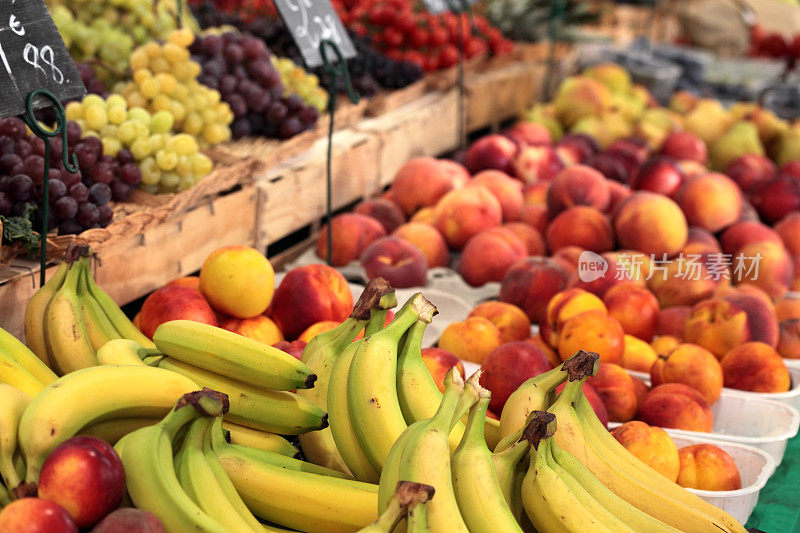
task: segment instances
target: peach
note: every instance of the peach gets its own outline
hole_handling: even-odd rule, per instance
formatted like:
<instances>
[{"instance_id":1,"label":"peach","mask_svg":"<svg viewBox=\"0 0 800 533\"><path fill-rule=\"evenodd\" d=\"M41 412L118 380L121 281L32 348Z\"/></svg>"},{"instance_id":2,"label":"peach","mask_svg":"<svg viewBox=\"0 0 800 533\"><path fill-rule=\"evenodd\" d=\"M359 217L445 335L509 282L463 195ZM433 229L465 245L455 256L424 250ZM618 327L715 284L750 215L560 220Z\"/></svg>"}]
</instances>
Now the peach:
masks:
<instances>
[{"instance_id":1,"label":"peach","mask_svg":"<svg viewBox=\"0 0 800 533\"><path fill-rule=\"evenodd\" d=\"M575 286L588 291L602 298L608 290L617 285L627 283L631 283L643 286L650 269L650 261L638 252L620 251L618 252L609 252L601 254L602 259L607 263L607 269L601 275L586 277L587 272L582 272L583 278L576 281ZM592 261L583 262L585 258L579 258L582 267L585 269L594 262Z\"/></svg>"},{"instance_id":2,"label":"peach","mask_svg":"<svg viewBox=\"0 0 800 533\"><path fill-rule=\"evenodd\" d=\"M549 213L545 205L535 204L537 205L524 205L521 214L521 221L537 230L542 235L545 233L550 221Z\"/></svg>"},{"instance_id":3,"label":"peach","mask_svg":"<svg viewBox=\"0 0 800 533\"><path fill-rule=\"evenodd\" d=\"M686 244L682 251L684 255L701 255L720 254L722 251L720 244L714 236L707 230L697 227L690 227L689 230Z\"/></svg>"},{"instance_id":4,"label":"peach","mask_svg":"<svg viewBox=\"0 0 800 533\"><path fill-rule=\"evenodd\" d=\"M420 249L404 239L393 236L378 238L364 250L360 259L361 264L370 280L381 276L396 288L420 287L426 285L428 268L427 259Z\"/></svg>"},{"instance_id":5,"label":"peach","mask_svg":"<svg viewBox=\"0 0 800 533\"><path fill-rule=\"evenodd\" d=\"M536 183L528 184L523 187L523 197L525 205L539 205L546 206L547 202L547 194L550 186L550 182L538 182Z\"/></svg>"},{"instance_id":6,"label":"peach","mask_svg":"<svg viewBox=\"0 0 800 533\"><path fill-rule=\"evenodd\" d=\"M158 518L151 513L137 509L131 508L121 508L108 515L91 530L91 533L165 533L163 526Z\"/></svg>"},{"instance_id":7,"label":"peach","mask_svg":"<svg viewBox=\"0 0 800 533\"><path fill-rule=\"evenodd\" d=\"M345 213L334 216L331 221L332 234L332 249L331 262L332 266L343 266L357 260L361 255L364 249L375 240L386 235L386 231L381 223L374 218L359 213ZM328 225L324 225L319 235L316 244L316 255L326 261L328 252Z\"/></svg>"},{"instance_id":8,"label":"peach","mask_svg":"<svg viewBox=\"0 0 800 533\"><path fill-rule=\"evenodd\" d=\"M777 346L778 338L778 326L774 306L769 296L763 290L751 285L740 285L736 287L729 287L718 291L717 297L725 300L744 310L748 318L749 340L763 342L773 347Z\"/></svg>"},{"instance_id":9,"label":"peach","mask_svg":"<svg viewBox=\"0 0 800 533\"><path fill-rule=\"evenodd\" d=\"M420 157L408 161L397 171L391 186L392 197L408 216L414 213L421 208L435 205L441 197L454 188L461 187L468 177L466 170L460 175L456 172L450 171L438 160L428 157Z\"/></svg>"},{"instance_id":10,"label":"peach","mask_svg":"<svg viewBox=\"0 0 800 533\"><path fill-rule=\"evenodd\" d=\"M516 341L522 341L530 337L531 329L531 324L529 319L522 309L512 304L498 301L488 301L482 303L477 306L470 312L469 316L481 316L491 321L499 330L504 343Z\"/></svg>"},{"instance_id":11,"label":"peach","mask_svg":"<svg viewBox=\"0 0 800 533\"><path fill-rule=\"evenodd\" d=\"M220 327L227 330L252 339L257 340L268 345L272 345L283 340L283 334L273 320L263 315L259 315L255 317L244 319L231 318L220 323Z\"/></svg>"},{"instance_id":12,"label":"peach","mask_svg":"<svg viewBox=\"0 0 800 533\"><path fill-rule=\"evenodd\" d=\"M480 377L480 385L491 391L490 409L500 414L509 397L520 385L529 379L547 371L552 368L545 353L534 345L524 342L510 342L498 347L486 356L481 367L483 373Z\"/></svg>"},{"instance_id":13,"label":"peach","mask_svg":"<svg viewBox=\"0 0 800 533\"><path fill-rule=\"evenodd\" d=\"M181 286L191 288L200 291L200 281L199 276L188 276L175 279L167 283L165 286Z\"/></svg>"},{"instance_id":14,"label":"peach","mask_svg":"<svg viewBox=\"0 0 800 533\"><path fill-rule=\"evenodd\" d=\"M302 353L304 349L308 342L301 340L295 340L290 342L284 340L276 343L272 345L272 346L281 350L285 352L299 360L303 359L302 358Z\"/></svg>"},{"instance_id":15,"label":"peach","mask_svg":"<svg viewBox=\"0 0 800 533\"><path fill-rule=\"evenodd\" d=\"M659 336L671 336L679 339L683 338L685 322L691 311L691 307L687 306L675 306L662 309L659 316L655 334Z\"/></svg>"},{"instance_id":16,"label":"peach","mask_svg":"<svg viewBox=\"0 0 800 533\"><path fill-rule=\"evenodd\" d=\"M596 208L600 211L606 211L610 201L610 193L605 177L595 169L584 165L574 165L563 170L554 178L548 190L547 205L551 217L570 207L578 205L584 205Z\"/></svg>"},{"instance_id":17,"label":"peach","mask_svg":"<svg viewBox=\"0 0 800 533\"><path fill-rule=\"evenodd\" d=\"M579 288L571 288L555 294L548 304L546 314L546 320L540 324L540 332L543 338L552 346L558 346L559 332L566 321L586 311L598 310L606 314L607 310L602 300L592 293Z\"/></svg>"},{"instance_id":18,"label":"peach","mask_svg":"<svg viewBox=\"0 0 800 533\"><path fill-rule=\"evenodd\" d=\"M499 226L502 222L502 207L495 197L488 189L480 185L470 186L451 191L441 198L435 209L435 225L445 238L449 246L454 249L461 249L471 237L490 227Z\"/></svg>"},{"instance_id":19,"label":"peach","mask_svg":"<svg viewBox=\"0 0 800 533\"><path fill-rule=\"evenodd\" d=\"M660 153L671 157L677 160L688 160L695 161L702 164L706 164L708 157L707 148L704 142L698 137L692 133L687 131L682 131L669 134L664 141L660 149Z\"/></svg>"},{"instance_id":20,"label":"peach","mask_svg":"<svg viewBox=\"0 0 800 533\"><path fill-rule=\"evenodd\" d=\"M499 329L489 320L481 316L473 316L459 322L453 322L444 329L438 343L438 347L451 352L460 359L481 364L488 354L504 343Z\"/></svg>"},{"instance_id":21,"label":"peach","mask_svg":"<svg viewBox=\"0 0 800 533\"><path fill-rule=\"evenodd\" d=\"M431 225L417 222L410 222L402 225L395 229L391 236L403 239L418 248L426 258L429 268L442 267L449 265L449 252L447 244L439 231Z\"/></svg>"},{"instance_id":22,"label":"peach","mask_svg":"<svg viewBox=\"0 0 800 533\"><path fill-rule=\"evenodd\" d=\"M488 229L471 238L463 249L459 263L459 271L466 282L473 286L481 286L490 281L501 281L511 266L527 256L527 248L513 231L501 227Z\"/></svg>"},{"instance_id":23,"label":"peach","mask_svg":"<svg viewBox=\"0 0 800 533\"><path fill-rule=\"evenodd\" d=\"M618 183L618 185L627 184L631 182L631 173L627 155L611 152L607 149L597 154L589 160L589 165L596 169L610 181L609 186L613 183Z\"/></svg>"},{"instance_id":24,"label":"peach","mask_svg":"<svg viewBox=\"0 0 800 533\"><path fill-rule=\"evenodd\" d=\"M615 213L618 206L632 194L632 190L624 184L613 181L608 182L610 197L609 205L606 211L611 217Z\"/></svg>"},{"instance_id":25,"label":"peach","mask_svg":"<svg viewBox=\"0 0 800 533\"><path fill-rule=\"evenodd\" d=\"M540 334L534 336L524 340L524 341L540 348L545 354L552 367L560 366L563 363L554 349L544 340Z\"/></svg>"},{"instance_id":26,"label":"peach","mask_svg":"<svg viewBox=\"0 0 800 533\"><path fill-rule=\"evenodd\" d=\"M552 221L547 230L546 237L548 248L553 252L567 246L577 246L598 253L605 252L613 249L614 241L614 236L611 224L607 217L597 209L586 206L575 206L567 209L558 214Z\"/></svg>"},{"instance_id":27,"label":"peach","mask_svg":"<svg viewBox=\"0 0 800 533\"><path fill-rule=\"evenodd\" d=\"M742 201L741 191L733 180L720 173L710 173L695 178L686 183L678 195L679 203L690 225L704 228L712 232L717 232L735 223L740 217Z\"/></svg>"},{"instance_id":28,"label":"peach","mask_svg":"<svg viewBox=\"0 0 800 533\"><path fill-rule=\"evenodd\" d=\"M165 286L149 295L145 300L139 314L139 328L145 336L151 338L159 325L165 322L182 319L195 321L215 326L218 325L217 317L207 301L197 290L182 286Z\"/></svg>"},{"instance_id":29,"label":"peach","mask_svg":"<svg viewBox=\"0 0 800 533\"><path fill-rule=\"evenodd\" d=\"M499 300L519 306L535 324L544 321L547 304L552 296L567 287L570 279L570 272L561 264L549 258L537 257L530 257L520 261L511 267L502 281Z\"/></svg>"},{"instance_id":30,"label":"peach","mask_svg":"<svg viewBox=\"0 0 800 533\"><path fill-rule=\"evenodd\" d=\"M683 172L675 160L671 158L662 156L656 156L645 163L638 169L631 184L631 188L637 190L648 191L672 197L676 194L685 182L686 178Z\"/></svg>"},{"instance_id":31,"label":"peach","mask_svg":"<svg viewBox=\"0 0 800 533\"><path fill-rule=\"evenodd\" d=\"M271 264L263 254L249 246L228 246L219 249L210 254L202 266L200 273L200 290L214 309L236 318L248 318L262 314L268 307L273 296L274 286L274 271Z\"/></svg>"},{"instance_id":32,"label":"peach","mask_svg":"<svg viewBox=\"0 0 800 533\"><path fill-rule=\"evenodd\" d=\"M792 212L800 210L800 180L787 175L783 175L758 185L755 189L752 200L760 215L767 223L776 223Z\"/></svg>"},{"instance_id":33,"label":"peach","mask_svg":"<svg viewBox=\"0 0 800 533\"><path fill-rule=\"evenodd\" d=\"M638 410L637 417L650 425L692 431L711 432L713 427L713 414L704 396L697 390L681 383L667 383L655 387L648 393Z\"/></svg>"},{"instance_id":34,"label":"peach","mask_svg":"<svg viewBox=\"0 0 800 533\"><path fill-rule=\"evenodd\" d=\"M747 313L741 308L733 303L722 299L708 299L695 305L686 320L684 328L684 338L686 342L697 344L707 349L719 358L735 347L750 339L750 330Z\"/></svg>"},{"instance_id":35,"label":"peach","mask_svg":"<svg viewBox=\"0 0 800 533\"><path fill-rule=\"evenodd\" d=\"M624 349L624 331L618 322L601 310L591 310L577 315L565 322L561 329L558 347L560 357L565 360L581 349L598 353L601 362L617 364L621 363Z\"/></svg>"},{"instance_id":36,"label":"peach","mask_svg":"<svg viewBox=\"0 0 800 533\"><path fill-rule=\"evenodd\" d=\"M666 197L651 192L635 192L630 196L618 207L614 222L617 238L622 247L634 249L649 254L654 254L659 258L664 254L671 256L679 252L685 245L688 235L688 227L683 213L676 203Z\"/></svg>"},{"instance_id":37,"label":"peach","mask_svg":"<svg viewBox=\"0 0 800 533\"><path fill-rule=\"evenodd\" d=\"M646 342L638 338L631 335L625 335L623 356L621 364L623 368L634 371L645 372L649 372L654 363L658 357L654 349Z\"/></svg>"},{"instance_id":38,"label":"peach","mask_svg":"<svg viewBox=\"0 0 800 533\"><path fill-rule=\"evenodd\" d=\"M717 254L710 255L682 255L669 261L666 265L658 265L647 282L647 286L653 293L662 307L689 306L710 297L721 287L725 287L730 284L729 263Z\"/></svg>"},{"instance_id":39,"label":"peach","mask_svg":"<svg viewBox=\"0 0 800 533\"><path fill-rule=\"evenodd\" d=\"M621 367L617 365L600 363L598 372L595 377L590 377L587 381L599 395L608 413L610 422L627 422L633 419L636 413L638 404L632 377Z\"/></svg>"},{"instance_id":40,"label":"peach","mask_svg":"<svg viewBox=\"0 0 800 533\"><path fill-rule=\"evenodd\" d=\"M650 388L642 379L632 376L632 380L634 385L634 389L637 399L637 406L640 406L649 392Z\"/></svg>"},{"instance_id":41,"label":"peach","mask_svg":"<svg viewBox=\"0 0 800 533\"><path fill-rule=\"evenodd\" d=\"M781 220L774 228L782 240L787 250L792 256L796 256L800 255L800 212L793 212Z\"/></svg>"},{"instance_id":42,"label":"peach","mask_svg":"<svg viewBox=\"0 0 800 533\"><path fill-rule=\"evenodd\" d=\"M14 501L4 507L0 513L0 531L24 533L78 533L78 529L64 508L53 502L37 498L24 498Z\"/></svg>"},{"instance_id":43,"label":"peach","mask_svg":"<svg viewBox=\"0 0 800 533\"><path fill-rule=\"evenodd\" d=\"M746 193L751 191L761 183L763 183L774 177L777 171L775 164L767 157L756 154L745 154L731 162L726 168L724 173L728 176Z\"/></svg>"},{"instance_id":44,"label":"peach","mask_svg":"<svg viewBox=\"0 0 800 533\"><path fill-rule=\"evenodd\" d=\"M719 362L711 352L695 344L686 343L678 346L667 354L659 354L657 361L652 365L650 372L652 385L657 386L663 383L681 383L689 386L699 391L711 406L720 396L723 385L723 374Z\"/></svg>"},{"instance_id":45,"label":"peach","mask_svg":"<svg viewBox=\"0 0 800 533\"><path fill-rule=\"evenodd\" d=\"M444 392L444 379L447 373L452 367L456 367L461 375L464 376L464 370L462 362L455 355L448 351L437 347L422 348L422 359L441 392Z\"/></svg>"},{"instance_id":46,"label":"peach","mask_svg":"<svg viewBox=\"0 0 800 533\"><path fill-rule=\"evenodd\" d=\"M668 434L662 429L658 427L652 427L641 421L630 421L611 431L612 435L635 457L672 481L676 480L678 476L680 463L677 448Z\"/></svg>"},{"instance_id":47,"label":"peach","mask_svg":"<svg viewBox=\"0 0 800 533\"><path fill-rule=\"evenodd\" d=\"M650 345L653 349L656 354L659 355L668 353L680 344L681 344L681 339L667 335L663 335L665 336L660 336L651 341Z\"/></svg>"},{"instance_id":48,"label":"peach","mask_svg":"<svg viewBox=\"0 0 800 533\"><path fill-rule=\"evenodd\" d=\"M521 181L528 184L533 184L541 182L549 182L564 169L565 165L555 148L551 146L538 145L540 146L528 146L520 149L512 163L514 174Z\"/></svg>"},{"instance_id":49,"label":"peach","mask_svg":"<svg viewBox=\"0 0 800 533\"><path fill-rule=\"evenodd\" d=\"M512 162L518 152L519 148L515 142L508 138L498 134L490 134L479 139L472 144L468 149L465 156L465 163L468 170L473 174L475 174L483 170L494 169L502 171L508 174L513 174Z\"/></svg>"},{"instance_id":50,"label":"peach","mask_svg":"<svg viewBox=\"0 0 800 533\"><path fill-rule=\"evenodd\" d=\"M406 215L396 202L385 199L378 198L376 199L366 200L358 204L354 209L354 213L362 214L373 218L381 224L387 234L392 232L398 227L406 222Z\"/></svg>"},{"instance_id":51,"label":"peach","mask_svg":"<svg viewBox=\"0 0 800 533\"><path fill-rule=\"evenodd\" d=\"M511 222L501 226L511 231L522 241L526 248L528 256L540 256L545 255L546 250L543 238L537 229L532 226L522 222Z\"/></svg>"},{"instance_id":52,"label":"peach","mask_svg":"<svg viewBox=\"0 0 800 533\"><path fill-rule=\"evenodd\" d=\"M326 265L313 264L295 268L289 271L276 289L271 308L270 315L287 339L294 339L312 324L325 320L343 322L353 310L353 298L349 285L341 273Z\"/></svg>"},{"instance_id":53,"label":"peach","mask_svg":"<svg viewBox=\"0 0 800 533\"><path fill-rule=\"evenodd\" d=\"M544 125L531 122L518 122L504 133L509 138L521 146L531 146L548 145L552 144L552 137L549 131Z\"/></svg>"},{"instance_id":54,"label":"peach","mask_svg":"<svg viewBox=\"0 0 800 533\"><path fill-rule=\"evenodd\" d=\"M776 301L774 307L777 320L781 321L793 319L800 319L800 295L792 293L787 293Z\"/></svg>"},{"instance_id":55,"label":"peach","mask_svg":"<svg viewBox=\"0 0 800 533\"><path fill-rule=\"evenodd\" d=\"M717 446L710 444L695 444L678 449L680 465L679 473L676 481L681 487L712 491L728 491L742 489L742 484L739 470L733 458L726 452Z\"/></svg>"},{"instance_id":56,"label":"peach","mask_svg":"<svg viewBox=\"0 0 800 533\"><path fill-rule=\"evenodd\" d=\"M631 282L627 282L613 286L605 293L603 300L610 316L614 317L621 325L626 334L632 335L649 342L655 333L660 314L658 299L647 289Z\"/></svg>"},{"instance_id":57,"label":"peach","mask_svg":"<svg viewBox=\"0 0 800 533\"><path fill-rule=\"evenodd\" d=\"M762 289L773 299L779 298L789 289L793 278L793 264L791 258L783 245L770 242L758 242L749 244L740 249L733 259L732 276L734 283L749 283Z\"/></svg>"},{"instance_id":58,"label":"peach","mask_svg":"<svg viewBox=\"0 0 800 533\"><path fill-rule=\"evenodd\" d=\"M431 225L435 225L435 206L430 206L428 207L424 207L419 210L415 213L409 218L409 222L418 223L423 223Z\"/></svg>"},{"instance_id":59,"label":"peach","mask_svg":"<svg viewBox=\"0 0 800 533\"><path fill-rule=\"evenodd\" d=\"M722 359L721 364L725 387L755 392L786 392L791 386L791 377L781 357L775 349L766 344L758 342L747 342L729 351Z\"/></svg>"},{"instance_id":60,"label":"peach","mask_svg":"<svg viewBox=\"0 0 800 533\"><path fill-rule=\"evenodd\" d=\"M800 319L794 318L792 319L782 320L779 324L779 337L777 350L782 357L789 359L800 359Z\"/></svg>"},{"instance_id":61,"label":"peach","mask_svg":"<svg viewBox=\"0 0 800 533\"><path fill-rule=\"evenodd\" d=\"M311 325L299 335L298 340L308 343L315 337L320 334L333 329L340 325L340 322L332 321L322 321Z\"/></svg>"},{"instance_id":62,"label":"peach","mask_svg":"<svg viewBox=\"0 0 800 533\"><path fill-rule=\"evenodd\" d=\"M745 246L752 243L761 242L772 242L780 244L782 243L780 236L771 228L757 221L742 221L734 224L724 231L720 237L720 243L725 254L735 255Z\"/></svg>"},{"instance_id":63,"label":"peach","mask_svg":"<svg viewBox=\"0 0 800 533\"><path fill-rule=\"evenodd\" d=\"M481 185L487 188L491 194L495 196L501 206L503 221L515 221L520 219L523 205L522 185L519 181L512 178L501 171L495 170L485 170L475 175L470 182L470 185Z\"/></svg>"},{"instance_id":64,"label":"peach","mask_svg":"<svg viewBox=\"0 0 800 533\"><path fill-rule=\"evenodd\" d=\"M598 81L582 76L575 76L566 79L560 84L554 100L556 114L561 123L569 128L584 118L599 116L608 109L611 103L611 94L608 88Z\"/></svg>"},{"instance_id":65,"label":"peach","mask_svg":"<svg viewBox=\"0 0 800 533\"><path fill-rule=\"evenodd\" d=\"M38 494L40 498L54 502L64 508L78 527L89 528L94 525L110 512L118 507L125 493L125 473L121 460L111 445L95 437L79 436L64 441L49 454L43 463L39 477Z\"/></svg>"},{"instance_id":66,"label":"peach","mask_svg":"<svg viewBox=\"0 0 800 533\"><path fill-rule=\"evenodd\" d=\"M574 133L563 136L556 145L556 150L559 156L565 164L567 166L579 164L583 164L589 160L600 151L600 146L596 140L588 135L579 133Z\"/></svg>"},{"instance_id":67,"label":"peach","mask_svg":"<svg viewBox=\"0 0 800 533\"><path fill-rule=\"evenodd\" d=\"M559 250L552 255L552 259L560 264L570 272L577 275L581 254L585 251L581 248L576 246L569 246Z\"/></svg>"}]
</instances>

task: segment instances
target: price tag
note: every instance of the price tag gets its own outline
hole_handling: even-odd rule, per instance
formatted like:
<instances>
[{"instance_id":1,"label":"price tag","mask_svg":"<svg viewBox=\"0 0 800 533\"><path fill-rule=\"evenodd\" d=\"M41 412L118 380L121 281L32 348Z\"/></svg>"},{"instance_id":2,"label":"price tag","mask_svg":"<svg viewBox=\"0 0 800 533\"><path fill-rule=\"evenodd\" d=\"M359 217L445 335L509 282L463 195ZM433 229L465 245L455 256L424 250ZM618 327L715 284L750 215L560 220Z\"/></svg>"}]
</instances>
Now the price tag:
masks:
<instances>
[{"instance_id":1,"label":"price tag","mask_svg":"<svg viewBox=\"0 0 800 533\"><path fill-rule=\"evenodd\" d=\"M337 45L345 59L356 57L356 52L347 32L329 0L274 0L278 12L300 50L307 67L312 68L323 65L323 61L320 51L320 43L324 40L329 40Z\"/></svg>"},{"instance_id":2,"label":"price tag","mask_svg":"<svg viewBox=\"0 0 800 533\"><path fill-rule=\"evenodd\" d=\"M39 0L5 0L0 7L0 95L0 117L24 114L27 95L36 88L50 91L58 100L63 100L82 97L86 92L75 65L67 50L43 1ZM52 104L49 100L38 97L33 104L35 110Z\"/></svg>"},{"instance_id":3,"label":"price tag","mask_svg":"<svg viewBox=\"0 0 800 533\"><path fill-rule=\"evenodd\" d=\"M451 6L456 6L459 12L463 6L463 0L423 0L426 10L431 13L436 14L451 10ZM470 7L478 0L467 0L466 2Z\"/></svg>"}]
</instances>

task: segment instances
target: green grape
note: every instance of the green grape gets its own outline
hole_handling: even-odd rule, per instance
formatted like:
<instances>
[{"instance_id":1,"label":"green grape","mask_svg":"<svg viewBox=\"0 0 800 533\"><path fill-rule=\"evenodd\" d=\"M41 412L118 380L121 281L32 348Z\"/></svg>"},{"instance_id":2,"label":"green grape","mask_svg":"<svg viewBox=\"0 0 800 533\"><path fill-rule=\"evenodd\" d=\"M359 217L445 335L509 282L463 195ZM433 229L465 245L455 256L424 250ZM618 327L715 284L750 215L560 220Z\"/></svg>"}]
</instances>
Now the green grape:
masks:
<instances>
[{"instance_id":1,"label":"green grape","mask_svg":"<svg viewBox=\"0 0 800 533\"><path fill-rule=\"evenodd\" d=\"M71 121L75 121L83 119L83 107L81 103L77 102L69 102L65 109L66 118Z\"/></svg>"},{"instance_id":2,"label":"green grape","mask_svg":"<svg viewBox=\"0 0 800 533\"><path fill-rule=\"evenodd\" d=\"M85 109L84 116L88 127L92 129L99 130L108 123L108 116L103 106L95 105Z\"/></svg>"},{"instance_id":3,"label":"green grape","mask_svg":"<svg viewBox=\"0 0 800 533\"><path fill-rule=\"evenodd\" d=\"M100 96L96 94L87 94L81 103L84 108L88 108L97 106L105 108L106 104L105 100Z\"/></svg>"},{"instance_id":4,"label":"green grape","mask_svg":"<svg viewBox=\"0 0 800 533\"><path fill-rule=\"evenodd\" d=\"M125 107L119 106L110 107L107 112L107 117L110 123L117 125L121 124L127 117L127 112Z\"/></svg>"},{"instance_id":5,"label":"green grape","mask_svg":"<svg viewBox=\"0 0 800 533\"><path fill-rule=\"evenodd\" d=\"M138 137L131 143L129 148L134 158L138 161L140 161L150 155L152 151L147 137Z\"/></svg>"},{"instance_id":6,"label":"green grape","mask_svg":"<svg viewBox=\"0 0 800 533\"><path fill-rule=\"evenodd\" d=\"M106 99L106 105L109 109L115 107L122 107L127 112L127 104L125 100L121 95L117 94L110 94Z\"/></svg>"},{"instance_id":7,"label":"green grape","mask_svg":"<svg viewBox=\"0 0 800 533\"><path fill-rule=\"evenodd\" d=\"M182 191L187 190L194 186L199 179L197 179L193 176L180 177L180 181L178 186L178 190Z\"/></svg>"},{"instance_id":8,"label":"green grape","mask_svg":"<svg viewBox=\"0 0 800 533\"><path fill-rule=\"evenodd\" d=\"M161 181L160 183L163 187L174 190L177 189L181 179L181 176L174 172L162 172L161 177Z\"/></svg>"},{"instance_id":9,"label":"green grape","mask_svg":"<svg viewBox=\"0 0 800 533\"><path fill-rule=\"evenodd\" d=\"M115 157L122 147L121 143L118 139L111 137L103 137L102 139L103 151L104 155L109 155Z\"/></svg>"},{"instance_id":10,"label":"green grape","mask_svg":"<svg viewBox=\"0 0 800 533\"><path fill-rule=\"evenodd\" d=\"M149 144L151 153L155 153L156 151L161 150L165 146L166 140L164 134L152 134L148 139Z\"/></svg>"},{"instance_id":11,"label":"green grape","mask_svg":"<svg viewBox=\"0 0 800 533\"><path fill-rule=\"evenodd\" d=\"M99 130L101 137L105 138L106 137L117 137L118 126L111 124L107 124Z\"/></svg>"},{"instance_id":12,"label":"green grape","mask_svg":"<svg viewBox=\"0 0 800 533\"><path fill-rule=\"evenodd\" d=\"M213 167L213 163L209 157L202 153L198 153L191 156L191 161L193 174L200 176L204 176L210 173Z\"/></svg>"},{"instance_id":13,"label":"green grape","mask_svg":"<svg viewBox=\"0 0 800 533\"><path fill-rule=\"evenodd\" d=\"M192 163L191 159L189 155L180 155L176 166L174 170L176 174L177 174L182 178L192 175Z\"/></svg>"},{"instance_id":14,"label":"green grape","mask_svg":"<svg viewBox=\"0 0 800 533\"><path fill-rule=\"evenodd\" d=\"M127 120L120 124L117 130L117 135L119 139L122 143L126 145L130 145L134 140L137 136L137 132L136 123L131 120Z\"/></svg>"},{"instance_id":15,"label":"green grape","mask_svg":"<svg viewBox=\"0 0 800 533\"><path fill-rule=\"evenodd\" d=\"M151 117L149 113L143 108L139 107L131 107L128 112L128 117L129 119L138 121L142 123L146 126L150 126Z\"/></svg>"},{"instance_id":16,"label":"green grape","mask_svg":"<svg viewBox=\"0 0 800 533\"><path fill-rule=\"evenodd\" d=\"M156 162L158 166L161 170L167 171L172 170L176 167L178 161L178 157L176 153L172 151L164 149L160 149L156 154Z\"/></svg>"},{"instance_id":17,"label":"green grape","mask_svg":"<svg viewBox=\"0 0 800 533\"><path fill-rule=\"evenodd\" d=\"M174 121L173 115L166 110L159 111L152 115L150 127L152 132L162 134L167 133L172 129Z\"/></svg>"},{"instance_id":18,"label":"green grape","mask_svg":"<svg viewBox=\"0 0 800 533\"><path fill-rule=\"evenodd\" d=\"M166 148L173 151L180 156L187 156L198 152L199 148L197 141L191 135L185 134L177 134L167 141Z\"/></svg>"},{"instance_id":19,"label":"green grape","mask_svg":"<svg viewBox=\"0 0 800 533\"><path fill-rule=\"evenodd\" d=\"M148 157L139 162L140 170L142 174L142 183L146 185L157 185L161 178L161 173L155 160L153 157Z\"/></svg>"}]
</instances>

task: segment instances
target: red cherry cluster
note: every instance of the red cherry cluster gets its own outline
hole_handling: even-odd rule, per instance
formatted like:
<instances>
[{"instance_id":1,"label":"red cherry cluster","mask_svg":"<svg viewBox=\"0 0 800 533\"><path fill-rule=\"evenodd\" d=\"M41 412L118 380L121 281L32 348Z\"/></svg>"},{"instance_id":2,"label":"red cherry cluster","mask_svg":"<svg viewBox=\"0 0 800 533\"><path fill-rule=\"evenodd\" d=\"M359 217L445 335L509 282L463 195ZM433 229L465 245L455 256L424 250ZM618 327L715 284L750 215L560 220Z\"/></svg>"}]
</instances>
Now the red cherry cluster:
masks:
<instances>
[{"instance_id":1,"label":"red cherry cluster","mask_svg":"<svg viewBox=\"0 0 800 533\"><path fill-rule=\"evenodd\" d=\"M751 31L751 41L749 55L752 57L765 57L777 59L783 59L792 64L800 58L800 33L791 39L779 33L768 33L759 25L755 25Z\"/></svg>"}]
</instances>

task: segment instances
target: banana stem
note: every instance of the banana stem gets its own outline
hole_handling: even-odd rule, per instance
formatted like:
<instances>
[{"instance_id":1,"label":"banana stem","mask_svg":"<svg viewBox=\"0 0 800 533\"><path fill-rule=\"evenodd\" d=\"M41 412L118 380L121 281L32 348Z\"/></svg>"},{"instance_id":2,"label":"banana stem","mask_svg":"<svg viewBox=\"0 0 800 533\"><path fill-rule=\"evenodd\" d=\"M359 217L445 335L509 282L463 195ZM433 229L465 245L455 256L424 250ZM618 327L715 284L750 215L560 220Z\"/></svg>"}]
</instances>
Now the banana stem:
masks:
<instances>
[{"instance_id":1,"label":"banana stem","mask_svg":"<svg viewBox=\"0 0 800 533\"><path fill-rule=\"evenodd\" d=\"M212 417L220 417L226 409L227 403L227 396L210 389L205 389L185 394L177 403L175 407L159 424L169 437L172 442L178 433L186 424L201 416Z\"/></svg>"},{"instance_id":2,"label":"banana stem","mask_svg":"<svg viewBox=\"0 0 800 533\"><path fill-rule=\"evenodd\" d=\"M373 309L371 317L365 328L364 339L382 330L385 323L388 310L382 309Z\"/></svg>"},{"instance_id":3,"label":"banana stem","mask_svg":"<svg viewBox=\"0 0 800 533\"><path fill-rule=\"evenodd\" d=\"M470 408L466 428L460 444L459 448L467 446L481 446L486 447L484 433L486 414L490 400L490 395L481 395L477 402Z\"/></svg>"}]
</instances>

